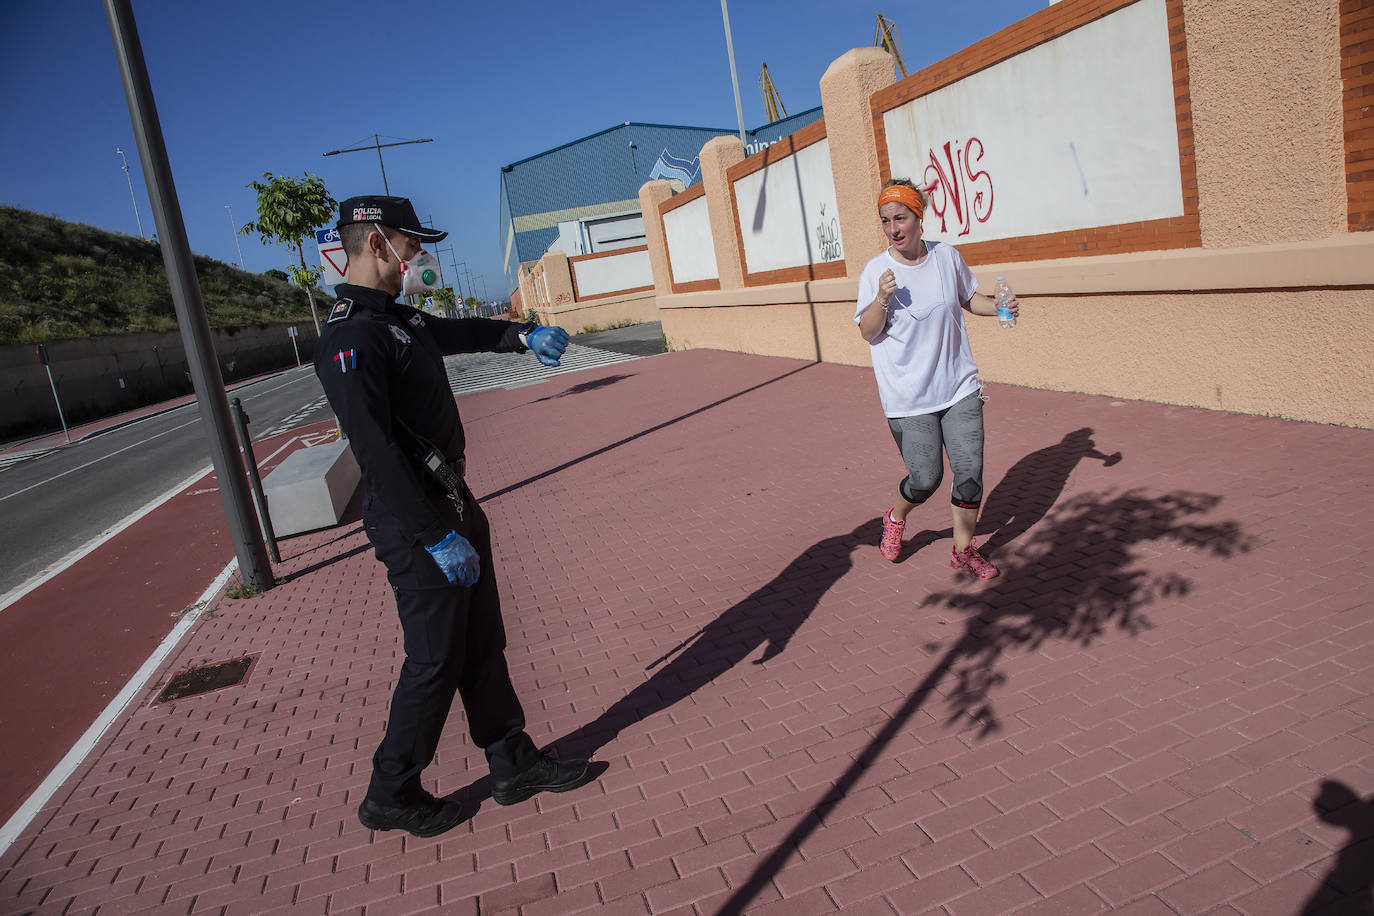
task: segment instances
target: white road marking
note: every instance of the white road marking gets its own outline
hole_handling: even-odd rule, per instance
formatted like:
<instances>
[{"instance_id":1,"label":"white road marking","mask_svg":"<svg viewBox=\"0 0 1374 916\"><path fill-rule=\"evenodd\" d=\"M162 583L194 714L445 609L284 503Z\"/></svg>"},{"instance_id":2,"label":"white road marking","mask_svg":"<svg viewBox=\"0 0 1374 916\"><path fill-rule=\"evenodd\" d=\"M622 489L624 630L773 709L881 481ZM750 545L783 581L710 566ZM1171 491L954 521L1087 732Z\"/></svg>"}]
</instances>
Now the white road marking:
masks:
<instances>
[{"instance_id":1,"label":"white road marking","mask_svg":"<svg viewBox=\"0 0 1374 916\"><path fill-rule=\"evenodd\" d=\"M148 443L160 437L184 428L200 420L198 419L168 429L122 448L65 471L4 496L0 496L0 502L53 482L73 473L84 469L121 453Z\"/></svg>"}]
</instances>

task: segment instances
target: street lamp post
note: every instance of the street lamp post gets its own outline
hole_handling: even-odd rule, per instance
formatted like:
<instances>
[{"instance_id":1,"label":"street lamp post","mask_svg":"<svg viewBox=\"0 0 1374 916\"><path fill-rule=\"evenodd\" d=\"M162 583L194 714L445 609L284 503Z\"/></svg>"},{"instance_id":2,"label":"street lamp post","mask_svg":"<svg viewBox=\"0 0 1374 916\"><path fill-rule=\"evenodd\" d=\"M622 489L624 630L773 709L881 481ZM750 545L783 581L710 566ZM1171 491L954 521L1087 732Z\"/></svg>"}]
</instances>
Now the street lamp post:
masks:
<instances>
[{"instance_id":1,"label":"street lamp post","mask_svg":"<svg viewBox=\"0 0 1374 916\"><path fill-rule=\"evenodd\" d=\"M735 102L741 141L747 146L746 133L743 120L733 48L731 33L728 15L727 0L721 0L722 13Z\"/></svg>"},{"instance_id":2,"label":"street lamp post","mask_svg":"<svg viewBox=\"0 0 1374 916\"><path fill-rule=\"evenodd\" d=\"M137 205L136 197L133 190L130 172L123 149L117 147L116 152L120 156L123 163L123 171L125 172L128 182L136 218L141 238L146 240L146 236L143 231Z\"/></svg>"},{"instance_id":3,"label":"street lamp post","mask_svg":"<svg viewBox=\"0 0 1374 916\"><path fill-rule=\"evenodd\" d=\"M232 210L229 205L225 205L226 212L228 210L228 215L238 254L239 263L241 269L246 271L238 238L238 232L232 217Z\"/></svg>"},{"instance_id":4,"label":"street lamp post","mask_svg":"<svg viewBox=\"0 0 1374 916\"><path fill-rule=\"evenodd\" d=\"M104 0L121 77L144 172L170 292L185 351L203 427L242 582L249 588L267 590L275 584L230 418L228 400L214 350L213 339L175 187L166 146L132 10L132 0Z\"/></svg>"}]
</instances>

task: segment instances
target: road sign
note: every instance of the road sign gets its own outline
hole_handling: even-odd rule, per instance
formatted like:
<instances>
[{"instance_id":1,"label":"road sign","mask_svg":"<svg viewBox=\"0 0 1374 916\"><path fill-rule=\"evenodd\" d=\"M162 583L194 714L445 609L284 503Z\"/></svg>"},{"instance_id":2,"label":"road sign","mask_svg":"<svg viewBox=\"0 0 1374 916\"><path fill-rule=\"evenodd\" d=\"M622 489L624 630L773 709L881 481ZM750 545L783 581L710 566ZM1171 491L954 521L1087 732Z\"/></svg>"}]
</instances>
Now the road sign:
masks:
<instances>
[{"instance_id":1,"label":"road sign","mask_svg":"<svg viewBox=\"0 0 1374 916\"><path fill-rule=\"evenodd\" d=\"M331 285L347 282L347 258L337 228L316 230L317 244L319 248L321 266L324 270L321 279L322 284Z\"/></svg>"}]
</instances>

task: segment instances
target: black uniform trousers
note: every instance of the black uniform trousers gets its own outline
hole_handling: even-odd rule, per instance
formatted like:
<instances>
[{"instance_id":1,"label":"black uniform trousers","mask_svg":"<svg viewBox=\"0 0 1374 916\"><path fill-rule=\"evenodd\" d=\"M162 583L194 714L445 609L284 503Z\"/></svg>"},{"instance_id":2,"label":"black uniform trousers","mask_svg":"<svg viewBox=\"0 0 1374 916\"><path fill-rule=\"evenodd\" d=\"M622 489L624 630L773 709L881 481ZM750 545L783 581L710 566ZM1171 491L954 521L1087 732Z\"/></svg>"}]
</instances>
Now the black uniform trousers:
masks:
<instances>
[{"instance_id":1,"label":"black uniform trousers","mask_svg":"<svg viewBox=\"0 0 1374 916\"><path fill-rule=\"evenodd\" d=\"M506 639L492 557L488 519L464 486L462 519L449 499L442 499L443 513L459 534L467 538L481 558L481 576L471 589L449 584L424 546L408 540L382 506L369 500L364 510L365 528L380 560L387 566L404 637L405 658L394 690L386 732L373 757L373 771L366 797L381 805L397 807L415 803L421 790L420 774L433 759L456 692L461 698L473 742L485 751L492 776L500 780L522 771L537 759L537 750L525 730L524 712L512 686L504 654Z\"/></svg>"}]
</instances>

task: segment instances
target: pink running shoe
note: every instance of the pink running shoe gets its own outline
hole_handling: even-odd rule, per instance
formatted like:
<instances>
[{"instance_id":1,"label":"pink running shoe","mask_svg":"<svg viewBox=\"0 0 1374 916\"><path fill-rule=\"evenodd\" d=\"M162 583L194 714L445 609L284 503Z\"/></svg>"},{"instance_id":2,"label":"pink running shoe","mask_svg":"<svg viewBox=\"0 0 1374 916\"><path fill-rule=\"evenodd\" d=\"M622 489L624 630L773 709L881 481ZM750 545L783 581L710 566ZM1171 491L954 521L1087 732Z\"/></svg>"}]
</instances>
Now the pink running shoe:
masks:
<instances>
[{"instance_id":1,"label":"pink running shoe","mask_svg":"<svg viewBox=\"0 0 1374 916\"><path fill-rule=\"evenodd\" d=\"M881 556L891 562L895 562L899 557L905 521L898 521L892 518L892 510L891 508L884 514L883 527L883 532L879 547Z\"/></svg>"},{"instance_id":2,"label":"pink running shoe","mask_svg":"<svg viewBox=\"0 0 1374 916\"><path fill-rule=\"evenodd\" d=\"M999 575L998 569L978 552L971 541L962 552L952 548L951 568L958 570L966 570L980 579L990 579Z\"/></svg>"}]
</instances>

